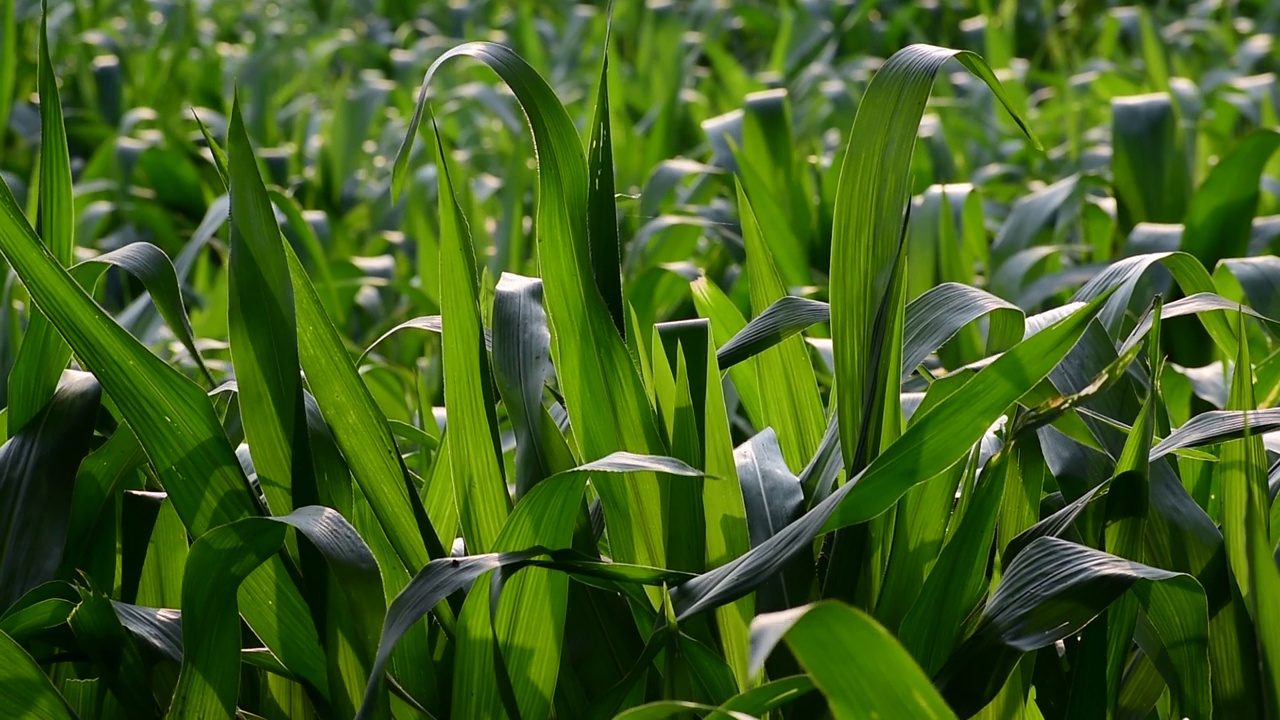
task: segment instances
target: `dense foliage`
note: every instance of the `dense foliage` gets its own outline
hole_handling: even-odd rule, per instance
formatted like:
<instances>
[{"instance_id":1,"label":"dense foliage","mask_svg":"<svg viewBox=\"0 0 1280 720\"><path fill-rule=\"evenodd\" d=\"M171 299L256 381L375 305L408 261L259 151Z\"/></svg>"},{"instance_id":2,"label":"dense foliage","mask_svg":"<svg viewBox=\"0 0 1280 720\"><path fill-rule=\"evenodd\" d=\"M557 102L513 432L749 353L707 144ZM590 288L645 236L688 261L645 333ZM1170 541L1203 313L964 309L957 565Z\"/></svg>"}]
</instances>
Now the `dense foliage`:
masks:
<instances>
[{"instance_id":1,"label":"dense foliage","mask_svg":"<svg viewBox=\"0 0 1280 720\"><path fill-rule=\"evenodd\" d=\"M1151 8L1103 2L620 2L613 8L538 2L99 0L88 2L2 0L0 10L0 440L0 717L525 718L1280 718L1280 332L1279 4L1218 0Z\"/></svg>"}]
</instances>

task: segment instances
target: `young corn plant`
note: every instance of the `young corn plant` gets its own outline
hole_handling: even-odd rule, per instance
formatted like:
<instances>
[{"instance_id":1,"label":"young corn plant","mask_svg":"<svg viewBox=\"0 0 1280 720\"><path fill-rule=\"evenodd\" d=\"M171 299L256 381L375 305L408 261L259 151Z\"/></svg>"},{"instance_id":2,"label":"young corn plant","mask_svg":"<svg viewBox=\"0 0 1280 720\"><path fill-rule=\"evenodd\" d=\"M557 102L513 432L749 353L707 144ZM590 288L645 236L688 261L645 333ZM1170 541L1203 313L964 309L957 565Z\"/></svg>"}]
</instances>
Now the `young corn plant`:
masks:
<instances>
[{"instance_id":1,"label":"young corn plant","mask_svg":"<svg viewBox=\"0 0 1280 720\"><path fill-rule=\"evenodd\" d=\"M844 143L824 169L789 142L797 122L788 92L755 87L715 37L701 50L732 83L741 112L702 119L712 162L670 160L687 109L667 94L638 155L638 129L618 122L634 94L608 60L593 59L593 117L580 129L544 74L506 45L472 41L443 52L428 69L392 167L389 191L415 244L412 281L348 247L373 211L345 187L363 121L354 109L330 116L313 184L283 187L261 142L288 132L266 116L259 84L232 95L227 119L196 110L210 197L207 218L176 253L142 240L101 252L76 252L83 221L46 20L38 42L39 169L25 204L6 178L0 197L0 247L28 313L9 375L0 475L0 715L7 717L771 717L1203 717L1280 716L1280 578L1269 433L1279 429L1272 258L1253 256L1264 179L1280 134L1250 127L1207 172L1193 168L1158 45L1143 45L1154 94L1112 100L1110 177L1083 171L1017 197L988 245L985 189L948 181L946 141L919 140L936 77L954 59L1013 119L1027 153L1040 153L1026 94L973 52L913 43L890 55L864 87ZM440 69L460 58L486 66L520 106L502 222L488 223L466 156L452 150L461 111L446 92ZM674 190L693 211L663 228L635 229L617 191L657 164L638 204L656 212ZM672 16L644 13L636 56L666 73L680 61L658 51L680 38ZM1011 4L983 38L997 70L1007 70L1017 41ZM671 262L695 226L731 234L724 251L698 249L700 264ZM112 314L99 284L124 269L147 294ZM408 330L429 335L407 372L388 360ZM414 317L376 318L390 292L403 295ZM160 320L175 349L152 351ZM326 239L316 207L341 220ZM776 70L800 72L782 44ZM205 307L187 314L193 283ZM533 223L521 228L527 184Z\"/></svg>"}]
</instances>

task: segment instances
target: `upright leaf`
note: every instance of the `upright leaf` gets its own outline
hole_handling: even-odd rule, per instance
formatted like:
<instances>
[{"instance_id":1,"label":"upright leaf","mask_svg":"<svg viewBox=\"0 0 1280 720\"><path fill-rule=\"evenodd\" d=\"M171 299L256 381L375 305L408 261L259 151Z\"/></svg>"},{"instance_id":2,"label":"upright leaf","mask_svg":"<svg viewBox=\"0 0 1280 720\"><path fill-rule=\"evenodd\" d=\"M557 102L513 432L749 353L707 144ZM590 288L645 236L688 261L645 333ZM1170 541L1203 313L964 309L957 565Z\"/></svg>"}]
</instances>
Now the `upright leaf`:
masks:
<instances>
[{"instance_id":1,"label":"upright leaf","mask_svg":"<svg viewBox=\"0 0 1280 720\"><path fill-rule=\"evenodd\" d=\"M763 352L757 357L756 368L764 423L775 430L785 458L792 472L799 472L818 448L824 428L822 408L815 375L803 338L793 336L779 341L777 345ZM737 187L738 206L747 256L748 280L753 314L760 315L787 294L770 248L766 243L760 225L740 183Z\"/></svg>"},{"instance_id":2,"label":"upright leaf","mask_svg":"<svg viewBox=\"0 0 1280 720\"><path fill-rule=\"evenodd\" d=\"M361 666L352 671L366 676L371 667L377 640L377 623L386 608L378 589L381 585L377 563L363 540L336 510L310 505L285 516L245 518L214 529L198 538L191 548L182 589L183 629L182 667L169 714L175 717L234 717L239 693L241 635L237 612L236 589L254 569L279 550L290 526L306 536L323 556L338 583L353 633L344 639L354 647ZM330 697L328 684L313 684L310 689L333 702L335 712L354 712L357 696L345 696L343 688L332 688L337 695Z\"/></svg>"},{"instance_id":3,"label":"upright leaf","mask_svg":"<svg viewBox=\"0 0 1280 720\"><path fill-rule=\"evenodd\" d=\"M1190 198L1191 181L1180 123L1169 92L1113 98L1111 102L1112 118L1112 182L1116 198L1120 233L1126 234L1139 222L1175 223L1182 220Z\"/></svg>"},{"instance_id":4,"label":"upright leaf","mask_svg":"<svg viewBox=\"0 0 1280 720\"><path fill-rule=\"evenodd\" d=\"M39 233L46 247L62 267L72 265L75 244L73 233L76 221L69 153L60 96L48 46L47 2L42 0L39 53L38 88L40 95L41 134L39 204ZM60 376L71 356L71 351L66 342L36 308L32 308L28 329L9 378L9 403L8 426L11 432L16 432L35 416L54 393Z\"/></svg>"},{"instance_id":5,"label":"upright leaf","mask_svg":"<svg viewBox=\"0 0 1280 720\"><path fill-rule=\"evenodd\" d=\"M877 72L861 101L841 167L834 209L831 267L832 336L837 378L836 401L845 465L852 473L862 469L853 464L864 445L874 453L880 451L878 429L865 438L864 428L879 428L879 417L897 403L899 362L872 363L871 358L882 349L875 346L878 341L877 317L885 317L886 328L901 327L905 296L887 296L899 253L904 220L910 198L910 167L918 126L937 71L952 57L984 81L1025 130L1008 97L985 62L973 53L924 45L912 45L894 54ZM889 347L889 355L897 357L896 348ZM884 405L873 405L877 397Z\"/></svg>"},{"instance_id":6,"label":"upright leaf","mask_svg":"<svg viewBox=\"0 0 1280 720\"><path fill-rule=\"evenodd\" d=\"M302 383L299 371L297 329L292 285L283 248L283 240L242 119L238 100L233 102L228 135L230 211L229 308L228 324L231 354L239 393L240 415L258 479L272 514L288 514L295 505L318 503L307 435ZM297 493L302 493L301 504L294 501Z\"/></svg>"},{"instance_id":7,"label":"upright leaf","mask_svg":"<svg viewBox=\"0 0 1280 720\"><path fill-rule=\"evenodd\" d=\"M101 398L101 388L93 377L85 373L68 373L55 394L36 417L38 421L22 428L0 448L0 608L7 608L28 590L54 578L62 561L72 514L72 488L80 462L88 454Z\"/></svg>"},{"instance_id":8,"label":"upright leaf","mask_svg":"<svg viewBox=\"0 0 1280 720\"><path fill-rule=\"evenodd\" d=\"M1280 134L1272 130L1258 130L1241 139L1214 167L1192 197L1186 212L1185 230L1182 236L1181 249L1196 257L1208 269L1212 271L1221 258L1248 256L1252 222L1258 208L1261 175L1269 160L1280 146Z\"/></svg>"},{"instance_id":9,"label":"upright leaf","mask_svg":"<svg viewBox=\"0 0 1280 720\"><path fill-rule=\"evenodd\" d=\"M1221 461L1216 469L1221 504L1220 513L1224 544L1232 573L1247 607L1256 608L1256 599L1250 595L1254 584L1250 578L1252 565L1249 549L1249 533L1255 530L1245 520L1251 514L1262 522L1262 537L1270 537L1265 521L1269 516L1269 497L1265 470L1267 463L1262 438L1255 436L1231 441L1224 444ZM1256 408L1248 342L1244 341L1242 315L1238 327L1241 333L1227 409L1248 418L1245 413Z\"/></svg>"},{"instance_id":10,"label":"upright leaf","mask_svg":"<svg viewBox=\"0 0 1280 720\"><path fill-rule=\"evenodd\" d=\"M555 468L546 443L555 442L545 437L542 401L544 386L553 372L550 360L550 337L542 304L542 280L503 272L495 289L493 313L493 350L494 378L501 394L516 438L515 463L517 500L530 490L537 482L564 468Z\"/></svg>"},{"instance_id":11,"label":"upright leaf","mask_svg":"<svg viewBox=\"0 0 1280 720\"><path fill-rule=\"evenodd\" d=\"M0 248L38 305L75 352L84 368L93 373L136 435L181 518L193 535L257 511L241 468L206 393L144 348L90 298L35 236L6 185L0 193ZM269 561L245 582L245 618L258 636L293 673L321 682L324 675L316 630L310 623L296 585L286 576L283 564L279 559Z\"/></svg>"},{"instance_id":12,"label":"upright leaf","mask_svg":"<svg viewBox=\"0 0 1280 720\"><path fill-rule=\"evenodd\" d=\"M608 34L606 34L603 57L587 159L588 184L587 207L587 235L590 247L590 257L595 284L619 334L626 339L625 315L620 260L620 244L618 234L608 83Z\"/></svg>"},{"instance_id":13,"label":"upright leaf","mask_svg":"<svg viewBox=\"0 0 1280 720\"><path fill-rule=\"evenodd\" d=\"M497 404L481 320L477 268L469 230L454 195L445 151L437 131L436 144L440 183L439 193L441 296L442 321L449 325L442 339L446 409L455 501L467 546L474 552L487 552L493 545L509 511L510 503L503 474L495 408Z\"/></svg>"},{"instance_id":14,"label":"upright leaf","mask_svg":"<svg viewBox=\"0 0 1280 720\"><path fill-rule=\"evenodd\" d=\"M0 712L9 717L19 717L28 716L46 718L50 720L70 720L76 716L42 669L28 653L6 633L0 631L0 683L8 690L0 695Z\"/></svg>"},{"instance_id":15,"label":"upright leaf","mask_svg":"<svg viewBox=\"0 0 1280 720\"><path fill-rule=\"evenodd\" d=\"M479 42L460 45L440 56L427 71L409 131L397 157L394 175L396 189L402 185L409 161L410 150L427 103L427 89L437 70L448 60L465 55L482 61L498 74L517 97L532 130L539 172L535 226L547 313L552 331L552 355L572 427L591 430L573 433L584 460L599 458L618 450L661 455L664 450L643 385L594 279L587 225L589 176L581 141L572 120L547 83L526 62L508 48L491 43ZM601 483L598 488L609 520L611 547L616 559L659 565L664 562L664 525L659 514L659 483L641 473Z\"/></svg>"}]
</instances>

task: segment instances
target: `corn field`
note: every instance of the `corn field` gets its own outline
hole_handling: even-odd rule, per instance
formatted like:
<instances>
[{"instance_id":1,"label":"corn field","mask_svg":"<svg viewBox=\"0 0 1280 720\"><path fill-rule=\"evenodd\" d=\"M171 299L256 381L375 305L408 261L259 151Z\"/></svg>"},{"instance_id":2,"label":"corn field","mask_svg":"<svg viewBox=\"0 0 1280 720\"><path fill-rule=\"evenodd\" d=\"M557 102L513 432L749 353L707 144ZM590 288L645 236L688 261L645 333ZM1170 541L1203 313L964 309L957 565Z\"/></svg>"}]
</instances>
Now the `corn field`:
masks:
<instances>
[{"instance_id":1,"label":"corn field","mask_svg":"<svg viewBox=\"0 0 1280 720\"><path fill-rule=\"evenodd\" d=\"M613 2L338 0L0 0L0 718L445 718L1146 720L1280 718L1280 54L1280 4L1246 0L1171 3L848 0L620 0Z\"/></svg>"}]
</instances>

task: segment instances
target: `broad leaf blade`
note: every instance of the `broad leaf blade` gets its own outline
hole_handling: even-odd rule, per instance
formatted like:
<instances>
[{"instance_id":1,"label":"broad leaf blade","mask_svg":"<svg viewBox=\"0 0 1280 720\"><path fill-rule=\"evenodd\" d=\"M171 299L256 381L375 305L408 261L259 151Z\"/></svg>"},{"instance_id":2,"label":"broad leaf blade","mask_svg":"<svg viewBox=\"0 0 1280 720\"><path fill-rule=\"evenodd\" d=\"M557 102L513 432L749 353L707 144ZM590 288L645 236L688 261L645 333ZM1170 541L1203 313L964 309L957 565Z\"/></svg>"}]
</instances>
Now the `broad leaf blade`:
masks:
<instances>
[{"instance_id":1,"label":"broad leaf blade","mask_svg":"<svg viewBox=\"0 0 1280 720\"><path fill-rule=\"evenodd\" d=\"M38 88L40 95L41 136L40 157L39 216L38 226L42 241L60 265L66 267L73 263L75 214L69 153L60 96L48 46L47 3L42 2L39 51ZM71 352L66 342L52 327L38 309L33 309L26 338L19 350L9 380L9 412L7 422L11 432L19 430L36 415L53 395L62 371L70 359Z\"/></svg>"},{"instance_id":2,"label":"broad leaf blade","mask_svg":"<svg viewBox=\"0 0 1280 720\"><path fill-rule=\"evenodd\" d=\"M450 327L442 338L445 398L455 502L467 547L478 554L491 549L511 508L501 464L502 453L495 414L496 399L482 327L476 262L469 229L454 195L445 150L437 131L436 136L437 162L441 178L439 191L441 299L442 320Z\"/></svg>"},{"instance_id":3,"label":"broad leaf blade","mask_svg":"<svg viewBox=\"0 0 1280 720\"><path fill-rule=\"evenodd\" d=\"M847 719L875 717L955 718L954 714L928 680L926 675L897 641L871 618L855 608L833 601L827 601L782 612L758 616L752 625L752 670L759 670L766 657L783 638L825 697L834 717Z\"/></svg>"},{"instance_id":4,"label":"broad leaf blade","mask_svg":"<svg viewBox=\"0 0 1280 720\"><path fill-rule=\"evenodd\" d=\"M672 593L679 617L687 617L745 594L769 577L819 533L870 519L884 512L913 485L935 476L964 456L1009 406L1043 379L1073 347L1105 300L1100 298L1010 349L916 422L857 479L851 480L799 519L745 556L683 584Z\"/></svg>"},{"instance_id":5,"label":"broad leaf blade","mask_svg":"<svg viewBox=\"0 0 1280 720\"><path fill-rule=\"evenodd\" d=\"M589 182L586 160L576 127L550 87L526 62L508 48L493 43L478 42L459 45L438 58L427 71L409 131L397 157L394 174L396 188L402 184L408 165L410 150L426 107L429 82L443 63L463 55L480 60L497 73L517 97L532 130L538 166L538 204L535 221L541 273L544 280L545 303L552 332L552 353L569 416L574 427L592 430L573 434L585 459L599 458L619 450L659 455L665 451L637 371L594 280L587 219ZM616 559L660 566L664 562L663 523L655 510L660 507L657 484L642 475L602 487L602 499L609 517L611 546Z\"/></svg>"},{"instance_id":6,"label":"broad leaf blade","mask_svg":"<svg viewBox=\"0 0 1280 720\"><path fill-rule=\"evenodd\" d=\"M0 712L9 717L33 716L55 720L70 720L76 716L45 673L30 655L7 634L0 632L0 683L6 687L6 692L0 694Z\"/></svg>"},{"instance_id":7,"label":"broad leaf blade","mask_svg":"<svg viewBox=\"0 0 1280 720\"><path fill-rule=\"evenodd\" d=\"M72 489L79 463L88 454L101 397L101 388L93 377L85 373L68 372L55 394L31 423L19 431L0 448L0 608L7 608L31 588L53 579L62 561L71 518Z\"/></svg>"},{"instance_id":8,"label":"broad leaf blade","mask_svg":"<svg viewBox=\"0 0 1280 720\"><path fill-rule=\"evenodd\" d=\"M882 313L891 328L900 323L905 297L888 297L909 201L909 176L917 129L935 76L947 60L956 58L991 88L1021 127L1022 123L988 65L973 53L923 45L913 45L894 54L877 72L860 103L844 156L834 210L831 265L832 336L837 375L836 402L845 466L852 473L862 469L853 465L864 445L874 453L880 449L878 431L870 438L860 437L864 428L878 428L882 423L862 416L869 412L878 416L884 408L871 406L872 398L885 396L896 402L899 370L895 362L877 368L869 360L877 351L877 319Z\"/></svg>"},{"instance_id":9,"label":"broad leaf blade","mask_svg":"<svg viewBox=\"0 0 1280 720\"><path fill-rule=\"evenodd\" d=\"M302 505L317 502L307 436L302 383L299 373L297 330L293 294L281 235L242 120L238 100L232 107L228 141L230 188L229 330L230 348L239 394L240 414L258 478L272 514L286 515L295 507L295 495L301 495Z\"/></svg>"}]
</instances>

